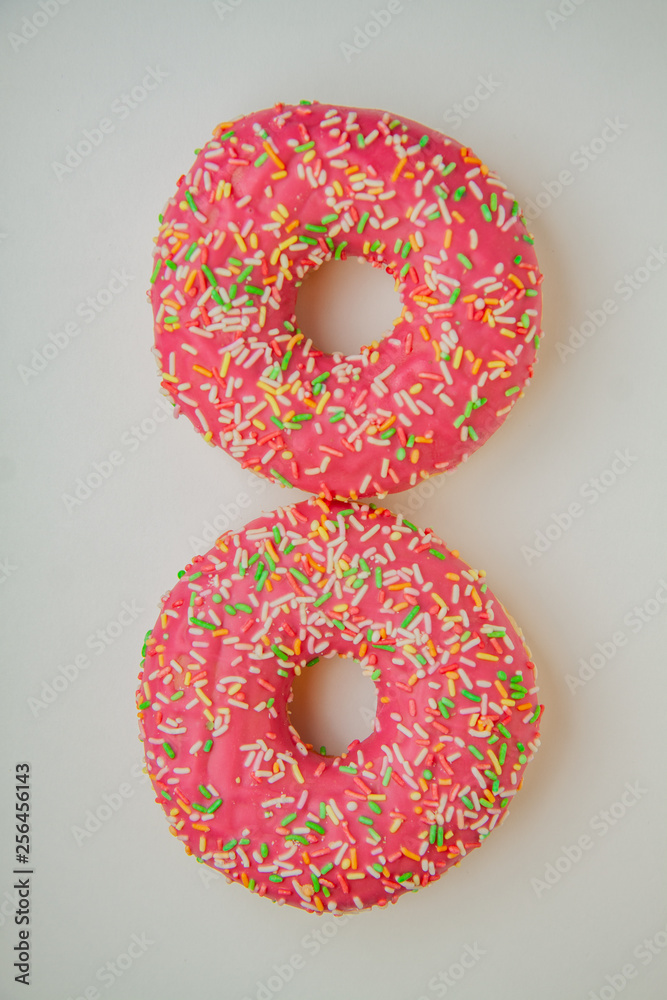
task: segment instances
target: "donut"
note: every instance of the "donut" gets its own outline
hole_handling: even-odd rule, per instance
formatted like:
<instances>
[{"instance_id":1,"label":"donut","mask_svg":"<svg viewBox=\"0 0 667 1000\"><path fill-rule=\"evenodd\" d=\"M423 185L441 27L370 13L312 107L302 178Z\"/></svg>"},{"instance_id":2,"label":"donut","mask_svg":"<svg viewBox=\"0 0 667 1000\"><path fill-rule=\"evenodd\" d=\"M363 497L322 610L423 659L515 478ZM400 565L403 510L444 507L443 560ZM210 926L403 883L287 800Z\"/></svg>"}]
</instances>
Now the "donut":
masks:
<instances>
[{"instance_id":1,"label":"donut","mask_svg":"<svg viewBox=\"0 0 667 1000\"><path fill-rule=\"evenodd\" d=\"M504 817L539 742L539 714L534 663L518 629L487 586L484 572L471 569L430 530L422 530L387 509L317 497L277 510L219 538L207 554L195 556L163 599L160 617L146 639L136 700L148 774L175 837L189 854L262 896L309 911L341 913L394 902L404 893L430 883L477 848ZM290 722L289 704L293 679L319 659L337 654L354 657L377 686L377 713L372 734L335 757L304 743Z\"/></svg>"},{"instance_id":2,"label":"donut","mask_svg":"<svg viewBox=\"0 0 667 1000\"><path fill-rule=\"evenodd\" d=\"M530 377L541 334L541 274L521 210L500 179L471 149L434 130L384 111L332 106L304 101L294 106L282 104L217 126L160 216L150 294L154 317L155 349L164 389L205 440L268 479L312 493L358 498L407 490L421 479L451 469L480 447L505 419ZM324 353L298 328L295 313L298 289L306 275L330 260L351 256L367 261L392 275L403 308L389 331L352 355Z\"/></svg>"}]
</instances>

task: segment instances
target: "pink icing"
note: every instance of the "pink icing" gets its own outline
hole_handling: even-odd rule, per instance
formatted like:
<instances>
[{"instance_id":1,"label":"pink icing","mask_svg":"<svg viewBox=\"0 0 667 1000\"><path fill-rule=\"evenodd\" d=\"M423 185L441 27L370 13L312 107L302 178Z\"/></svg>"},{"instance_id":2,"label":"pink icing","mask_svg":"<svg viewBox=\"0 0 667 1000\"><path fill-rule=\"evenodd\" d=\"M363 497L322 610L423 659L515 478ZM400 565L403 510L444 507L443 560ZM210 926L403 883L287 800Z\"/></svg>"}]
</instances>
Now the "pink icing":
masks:
<instances>
[{"instance_id":1,"label":"pink icing","mask_svg":"<svg viewBox=\"0 0 667 1000\"><path fill-rule=\"evenodd\" d=\"M539 742L539 707L533 662L520 634L486 585L484 572L471 569L437 537L380 508L317 498L278 510L220 538L205 556L196 556L163 602L161 614L147 641L138 694L139 718L149 774L173 833L189 853L260 894L311 911L341 912L389 902L434 880L478 846L502 820ZM352 655L377 684L378 710L373 733L338 757L323 756L304 744L290 724L287 708L293 676L320 656Z\"/></svg>"},{"instance_id":2,"label":"pink icing","mask_svg":"<svg viewBox=\"0 0 667 1000\"><path fill-rule=\"evenodd\" d=\"M408 489L423 478L456 466L485 441L504 420L530 377L541 330L541 278L532 244L517 203L494 172L464 146L434 130L379 110L336 108L316 103L293 106L280 105L218 126L166 206L157 241L152 292L156 349L165 388L205 439L264 476L308 491L357 497ZM294 312L298 286L306 273L334 256L360 255L394 275L404 308L391 332L353 356L323 354L297 329Z\"/></svg>"}]
</instances>

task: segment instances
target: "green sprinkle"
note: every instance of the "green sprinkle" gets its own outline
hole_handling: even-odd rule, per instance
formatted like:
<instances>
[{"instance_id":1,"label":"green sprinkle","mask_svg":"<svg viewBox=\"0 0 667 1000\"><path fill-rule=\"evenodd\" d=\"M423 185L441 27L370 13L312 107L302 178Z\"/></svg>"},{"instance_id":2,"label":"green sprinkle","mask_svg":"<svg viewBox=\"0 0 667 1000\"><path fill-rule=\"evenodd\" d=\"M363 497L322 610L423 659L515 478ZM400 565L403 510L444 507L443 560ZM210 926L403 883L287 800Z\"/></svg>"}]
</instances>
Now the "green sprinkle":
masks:
<instances>
[{"instance_id":1,"label":"green sprinkle","mask_svg":"<svg viewBox=\"0 0 667 1000\"><path fill-rule=\"evenodd\" d=\"M511 734L508 729L504 725L504 724L499 722L497 725L498 730L500 731L502 735L509 739L511 738Z\"/></svg>"},{"instance_id":2,"label":"green sprinkle","mask_svg":"<svg viewBox=\"0 0 667 1000\"><path fill-rule=\"evenodd\" d=\"M380 806L376 802L372 801L368 801L368 807L374 812L379 815L383 814Z\"/></svg>"},{"instance_id":3,"label":"green sprinkle","mask_svg":"<svg viewBox=\"0 0 667 1000\"><path fill-rule=\"evenodd\" d=\"M461 291L460 287L456 287L453 291L448 301L448 304L453 305L459 297Z\"/></svg>"},{"instance_id":4,"label":"green sprinkle","mask_svg":"<svg viewBox=\"0 0 667 1000\"><path fill-rule=\"evenodd\" d=\"M468 745L469 750L476 758L480 760L484 760L484 756L479 749L472 745Z\"/></svg>"},{"instance_id":5,"label":"green sprinkle","mask_svg":"<svg viewBox=\"0 0 667 1000\"><path fill-rule=\"evenodd\" d=\"M372 818L364 816L359 816L358 818L361 823L368 826L372 826L374 822Z\"/></svg>"},{"instance_id":6,"label":"green sprinkle","mask_svg":"<svg viewBox=\"0 0 667 1000\"><path fill-rule=\"evenodd\" d=\"M314 606L318 607L322 604L332 596L331 592L326 592L328 593L323 594L314 601Z\"/></svg>"},{"instance_id":7,"label":"green sprinkle","mask_svg":"<svg viewBox=\"0 0 667 1000\"><path fill-rule=\"evenodd\" d=\"M315 143L314 141L308 141L310 142L303 143L294 147L296 152L301 152L305 151L314 147Z\"/></svg>"},{"instance_id":8,"label":"green sprinkle","mask_svg":"<svg viewBox=\"0 0 667 1000\"><path fill-rule=\"evenodd\" d=\"M204 752L208 752L212 749L213 745L213 741L210 739L205 742L205 743L203 748Z\"/></svg>"},{"instance_id":9,"label":"green sprinkle","mask_svg":"<svg viewBox=\"0 0 667 1000\"><path fill-rule=\"evenodd\" d=\"M159 273L161 266L162 262L160 259L156 264L150 279L150 282L153 283L155 282Z\"/></svg>"},{"instance_id":10,"label":"green sprinkle","mask_svg":"<svg viewBox=\"0 0 667 1000\"><path fill-rule=\"evenodd\" d=\"M276 644L272 644L270 648L276 655L284 661L288 661L289 658L287 653L280 649Z\"/></svg>"},{"instance_id":11,"label":"green sprinkle","mask_svg":"<svg viewBox=\"0 0 667 1000\"><path fill-rule=\"evenodd\" d=\"M306 821L306 826L319 834L324 835L325 833L325 828L318 823L310 821Z\"/></svg>"},{"instance_id":12,"label":"green sprinkle","mask_svg":"<svg viewBox=\"0 0 667 1000\"><path fill-rule=\"evenodd\" d=\"M174 701L179 699L183 697L185 692L182 690L176 692L171 696L170 700Z\"/></svg>"},{"instance_id":13,"label":"green sprinkle","mask_svg":"<svg viewBox=\"0 0 667 1000\"><path fill-rule=\"evenodd\" d=\"M306 845L308 844L308 840L301 835L290 833L292 834L288 834L283 838L286 840L293 840Z\"/></svg>"},{"instance_id":14,"label":"green sprinkle","mask_svg":"<svg viewBox=\"0 0 667 1000\"><path fill-rule=\"evenodd\" d=\"M469 797L465 795L460 795L461 799L469 810L474 811L476 810L472 801Z\"/></svg>"},{"instance_id":15,"label":"green sprinkle","mask_svg":"<svg viewBox=\"0 0 667 1000\"><path fill-rule=\"evenodd\" d=\"M261 166L268 158L268 153L264 152L254 161L254 166L257 167Z\"/></svg>"},{"instance_id":16,"label":"green sprinkle","mask_svg":"<svg viewBox=\"0 0 667 1000\"><path fill-rule=\"evenodd\" d=\"M515 386L508 389L505 391L505 395L508 396L512 395L515 393L520 391L520 387L519 386Z\"/></svg>"},{"instance_id":17,"label":"green sprinkle","mask_svg":"<svg viewBox=\"0 0 667 1000\"><path fill-rule=\"evenodd\" d=\"M415 605L411 610L405 617L402 622L400 627L405 629L421 610L419 606Z\"/></svg>"},{"instance_id":18,"label":"green sprinkle","mask_svg":"<svg viewBox=\"0 0 667 1000\"><path fill-rule=\"evenodd\" d=\"M272 874L267 878L271 881L277 883L282 883L283 879L282 877L276 874ZM296 836L295 834L295 838L296 840Z\"/></svg>"},{"instance_id":19,"label":"green sprinkle","mask_svg":"<svg viewBox=\"0 0 667 1000\"><path fill-rule=\"evenodd\" d=\"M357 231L360 235L363 231L370 214L369 212L364 212L360 218L357 227Z\"/></svg>"},{"instance_id":20,"label":"green sprinkle","mask_svg":"<svg viewBox=\"0 0 667 1000\"><path fill-rule=\"evenodd\" d=\"M446 560L446 555L434 548L429 548L429 553L444 561Z\"/></svg>"},{"instance_id":21,"label":"green sprinkle","mask_svg":"<svg viewBox=\"0 0 667 1000\"><path fill-rule=\"evenodd\" d=\"M232 839L224 844L222 850L227 851L232 850L238 843L238 839Z\"/></svg>"},{"instance_id":22,"label":"green sprinkle","mask_svg":"<svg viewBox=\"0 0 667 1000\"><path fill-rule=\"evenodd\" d=\"M468 269L472 269L473 265L467 256L461 253L457 253L457 259Z\"/></svg>"},{"instance_id":23,"label":"green sprinkle","mask_svg":"<svg viewBox=\"0 0 667 1000\"><path fill-rule=\"evenodd\" d=\"M341 259L341 256L345 248L348 244L347 241L344 241L338 245L335 250L334 259Z\"/></svg>"},{"instance_id":24,"label":"green sprinkle","mask_svg":"<svg viewBox=\"0 0 667 1000\"><path fill-rule=\"evenodd\" d=\"M484 202L481 206L481 212L483 216L486 221L491 222L493 218L492 214L488 206Z\"/></svg>"},{"instance_id":25,"label":"green sprinkle","mask_svg":"<svg viewBox=\"0 0 667 1000\"><path fill-rule=\"evenodd\" d=\"M292 484L284 477L274 469L270 467L269 472L280 482L285 486L292 488Z\"/></svg>"},{"instance_id":26,"label":"green sprinkle","mask_svg":"<svg viewBox=\"0 0 667 1000\"><path fill-rule=\"evenodd\" d=\"M286 816L281 825L285 827L292 822L297 818L297 812L293 812Z\"/></svg>"},{"instance_id":27,"label":"green sprinkle","mask_svg":"<svg viewBox=\"0 0 667 1000\"><path fill-rule=\"evenodd\" d=\"M393 770L391 766L388 766L383 778L382 783L383 787L387 787L391 778L392 772Z\"/></svg>"}]
</instances>

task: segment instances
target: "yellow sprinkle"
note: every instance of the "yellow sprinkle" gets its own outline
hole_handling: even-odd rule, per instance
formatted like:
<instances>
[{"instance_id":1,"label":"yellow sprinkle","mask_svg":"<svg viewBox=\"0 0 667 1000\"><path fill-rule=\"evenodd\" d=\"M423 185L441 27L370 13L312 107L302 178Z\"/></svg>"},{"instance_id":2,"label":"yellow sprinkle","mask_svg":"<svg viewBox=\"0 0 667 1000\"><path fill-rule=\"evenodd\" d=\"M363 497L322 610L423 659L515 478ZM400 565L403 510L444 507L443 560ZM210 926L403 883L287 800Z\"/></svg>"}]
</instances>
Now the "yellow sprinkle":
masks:
<instances>
[{"instance_id":1,"label":"yellow sprinkle","mask_svg":"<svg viewBox=\"0 0 667 1000\"><path fill-rule=\"evenodd\" d=\"M501 767L497 757L492 749L487 748L487 753L491 760L494 769L497 775L501 775Z\"/></svg>"},{"instance_id":2,"label":"yellow sprinkle","mask_svg":"<svg viewBox=\"0 0 667 1000\"><path fill-rule=\"evenodd\" d=\"M477 658L492 661L496 661L500 658L498 656L491 654L483 653L479 652L481 653L477 653Z\"/></svg>"},{"instance_id":3,"label":"yellow sprinkle","mask_svg":"<svg viewBox=\"0 0 667 1000\"><path fill-rule=\"evenodd\" d=\"M229 366L231 359L231 355L228 351L224 353L220 369L220 375L223 379L226 376Z\"/></svg>"},{"instance_id":4,"label":"yellow sprinkle","mask_svg":"<svg viewBox=\"0 0 667 1000\"><path fill-rule=\"evenodd\" d=\"M337 826L339 825L339 820L331 806L328 803L326 806L326 812L328 816L334 825Z\"/></svg>"},{"instance_id":5,"label":"yellow sprinkle","mask_svg":"<svg viewBox=\"0 0 667 1000\"><path fill-rule=\"evenodd\" d=\"M325 392L320 398L315 410L316 414L321 414L331 396L331 392Z\"/></svg>"},{"instance_id":6,"label":"yellow sprinkle","mask_svg":"<svg viewBox=\"0 0 667 1000\"><path fill-rule=\"evenodd\" d=\"M293 763L292 766L292 771L294 776L299 783L304 784L305 780L301 772L297 763Z\"/></svg>"},{"instance_id":7,"label":"yellow sprinkle","mask_svg":"<svg viewBox=\"0 0 667 1000\"><path fill-rule=\"evenodd\" d=\"M247 246L244 240L239 233L233 233L234 237L239 247L242 252L247 252Z\"/></svg>"},{"instance_id":8,"label":"yellow sprinkle","mask_svg":"<svg viewBox=\"0 0 667 1000\"><path fill-rule=\"evenodd\" d=\"M454 369L458 369L460 365L463 354L463 348L459 345L456 350L453 361L453 365Z\"/></svg>"}]
</instances>

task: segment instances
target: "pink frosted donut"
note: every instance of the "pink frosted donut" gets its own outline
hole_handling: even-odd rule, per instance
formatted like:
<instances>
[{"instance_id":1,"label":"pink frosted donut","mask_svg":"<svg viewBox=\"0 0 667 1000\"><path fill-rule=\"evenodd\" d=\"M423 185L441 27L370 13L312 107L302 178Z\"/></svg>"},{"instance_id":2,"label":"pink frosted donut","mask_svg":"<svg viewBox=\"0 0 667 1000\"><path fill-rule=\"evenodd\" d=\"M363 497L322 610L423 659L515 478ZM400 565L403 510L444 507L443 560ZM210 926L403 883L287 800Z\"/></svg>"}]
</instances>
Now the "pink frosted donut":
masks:
<instances>
[{"instance_id":1,"label":"pink frosted donut","mask_svg":"<svg viewBox=\"0 0 667 1000\"><path fill-rule=\"evenodd\" d=\"M315 498L278 510L218 539L207 555L195 557L163 601L161 615L147 639L138 693L139 719L149 775L172 832L190 854L261 895L311 911L339 912L384 904L433 881L477 847L502 820L539 742L536 673L520 634L487 586L484 573L470 568L436 536L383 509ZM289 722L288 707L293 677L323 656L353 656L375 681L379 703L373 733L338 757L325 756L304 743Z\"/></svg>"},{"instance_id":2,"label":"pink frosted donut","mask_svg":"<svg viewBox=\"0 0 667 1000\"><path fill-rule=\"evenodd\" d=\"M296 106L279 105L217 126L164 210L157 240L151 290L157 355L165 389L206 440L265 477L309 492L359 497L405 490L424 478L457 465L484 442L506 417L530 377L541 332L541 275L520 208L497 175L466 147L436 131L382 111L303 103ZM394 276L403 307L390 332L355 355L324 354L296 327L296 293L305 275L328 260L359 256Z\"/></svg>"}]
</instances>

